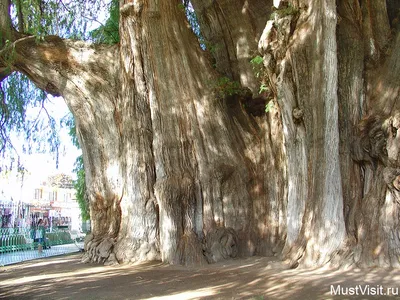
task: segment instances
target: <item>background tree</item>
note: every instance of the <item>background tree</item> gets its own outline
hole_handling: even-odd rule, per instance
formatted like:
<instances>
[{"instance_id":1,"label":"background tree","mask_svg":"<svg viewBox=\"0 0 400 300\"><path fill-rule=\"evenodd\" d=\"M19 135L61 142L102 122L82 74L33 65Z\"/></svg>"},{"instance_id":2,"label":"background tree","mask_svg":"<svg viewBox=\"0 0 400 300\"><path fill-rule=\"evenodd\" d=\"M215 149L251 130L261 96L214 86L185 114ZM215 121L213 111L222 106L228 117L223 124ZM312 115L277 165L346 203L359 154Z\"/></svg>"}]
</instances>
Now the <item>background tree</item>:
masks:
<instances>
[{"instance_id":1,"label":"background tree","mask_svg":"<svg viewBox=\"0 0 400 300\"><path fill-rule=\"evenodd\" d=\"M180 1L119 1L119 43L114 45L89 43L47 35L32 36L16 19L14 27L9 14L9 3L3 0L0 18L3 79L15 70L25 75L46 93L63 96L73 114L79 143L82 148L93 233L86 241L86 260L110 263L126 261L160 259L166 262L187 264L209 262L235 256L282 254L292 260L292 264L320 265L330 262L398 265L398 165L397 120L399 35L395 28L395 14L388 14L388 8L397 9L396 1L295 0L291 1L184 1L195 11L203 41L202 46L189 27L186 14ZM262 56L263 67L257 62L258 50Z\"/></svg>"},{"instance_id":2,"label":"background tree","mask_svg":"<svg viewBox=\"0 0 400 300\"><path fill-rule=\"evenodd\" d=\"M82 221L86 221L90 220L90 216L89 205L86 191L86 187L85 172L83 162L83 156L81 155L76 158L73 171L75 172L76 178L73 182L73 186L76 192L76 201L78 202L82 217ZM76 127L72 117L65 120L66 125L70 128L69 133L73 143L78 149L80 148L78 140L76 133Z\"/></svg>"}]
</instances>

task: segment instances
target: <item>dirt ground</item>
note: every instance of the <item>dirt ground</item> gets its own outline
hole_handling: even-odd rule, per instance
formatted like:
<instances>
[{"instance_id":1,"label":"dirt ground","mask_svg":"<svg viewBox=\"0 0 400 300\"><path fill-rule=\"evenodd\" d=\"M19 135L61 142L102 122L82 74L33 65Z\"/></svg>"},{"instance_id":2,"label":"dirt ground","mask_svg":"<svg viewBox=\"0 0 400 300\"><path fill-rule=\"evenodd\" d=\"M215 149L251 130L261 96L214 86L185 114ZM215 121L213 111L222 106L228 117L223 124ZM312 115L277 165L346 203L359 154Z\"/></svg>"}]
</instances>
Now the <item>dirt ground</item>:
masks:
<instances>
[{"instance_id":1,"label":"dirt ground","mask_svg":"<svg viewBox=\"0 0 400 300\"><path fill-rule=\"evenodd\" d=\"M111 266L107 267L93 264L80 263L81 253L32 261L0 268L0 299L7 299L137 299L301 299L400 299L400 270L384 270L380 269L362 270L357 269L336 271L326 269L308 270L289 270L280 262L271 258L257 257L227 261L198 268L171 266L156 262L143 264ZM347 291L348 295L337 295ZM399 295L386 295L395 293Z\"/></svg>"}]
</instances>

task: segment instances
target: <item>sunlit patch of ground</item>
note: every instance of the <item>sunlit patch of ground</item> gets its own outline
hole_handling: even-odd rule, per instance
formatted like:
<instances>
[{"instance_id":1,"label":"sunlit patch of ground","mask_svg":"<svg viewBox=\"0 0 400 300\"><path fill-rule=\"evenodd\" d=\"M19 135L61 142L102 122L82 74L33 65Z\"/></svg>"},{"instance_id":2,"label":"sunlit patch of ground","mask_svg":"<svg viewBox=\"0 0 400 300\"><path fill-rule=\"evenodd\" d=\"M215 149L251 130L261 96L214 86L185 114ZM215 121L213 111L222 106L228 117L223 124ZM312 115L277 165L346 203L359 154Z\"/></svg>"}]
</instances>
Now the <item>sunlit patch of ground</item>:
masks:
<instances>
[{"instance_id":1,"label":"sunlit patch of ground","mask_svg":"<svg viewBox=\"0 0 400 300\"><path fill-rule=\"evenodd\" d=\"M385 299L398 299L400 295L370 295L374 290L391 288L400 290L400 270L360 270L334 271L326 269L308 270L289 270L281 263L273 259L256 257L239 260L232 260L199 268L191 268L164 265L158 262L132 265L123 265L111 267L80 263L80 255L76 254L62 257L50 258L2 268L0 272L0 298L5 299L123 299L245 299ZM344 291L353 291L353 295L333 295L331 291L338 291L338 286Z\"/></svg>"}]
</instances>

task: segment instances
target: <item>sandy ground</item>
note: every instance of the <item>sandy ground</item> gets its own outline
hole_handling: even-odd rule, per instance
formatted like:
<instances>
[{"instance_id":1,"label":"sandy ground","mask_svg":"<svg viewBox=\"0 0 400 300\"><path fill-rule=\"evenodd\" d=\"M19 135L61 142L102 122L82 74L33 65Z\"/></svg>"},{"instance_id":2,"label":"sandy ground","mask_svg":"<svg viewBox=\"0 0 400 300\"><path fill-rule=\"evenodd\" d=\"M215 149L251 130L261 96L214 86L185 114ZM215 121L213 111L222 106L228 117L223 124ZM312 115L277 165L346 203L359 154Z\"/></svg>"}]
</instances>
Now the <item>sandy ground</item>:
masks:
<instances>
[{"instance_id":1,"label":"sandy ground","mask_svg":"<svg viewBox=\"0 0 400 300\"><path fill-rule=\"evenodd\" d=\"M400 299L400 270L384 270L380 269L335 271L326 269L308 270L289 270L280 262L270 258L257 257L227 261L198 268L190 268L178 266L169 266L158 262L132 265L123 265L108 267L92 264L84 264L80 262L81 253L38 260L0 268L0 299L7 299L153 299L343 299ZM349 295L334 295L334 293L344 293L347 291ZM399 295L386 295L389 293L396 293Z\"/></svg>"}]
</instances>

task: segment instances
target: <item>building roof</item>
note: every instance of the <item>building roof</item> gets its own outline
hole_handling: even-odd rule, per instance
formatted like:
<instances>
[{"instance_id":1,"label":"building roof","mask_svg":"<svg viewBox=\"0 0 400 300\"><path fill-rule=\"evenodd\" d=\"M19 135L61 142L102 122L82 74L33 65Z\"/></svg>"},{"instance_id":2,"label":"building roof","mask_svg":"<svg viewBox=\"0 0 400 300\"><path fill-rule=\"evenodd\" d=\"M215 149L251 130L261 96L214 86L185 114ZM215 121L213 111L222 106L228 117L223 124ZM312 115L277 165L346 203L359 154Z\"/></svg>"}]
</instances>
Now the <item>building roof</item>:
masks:
<instances>
[{"instance_id":1,"label":"building roof","mask_svg":"<svg viewBox=\"0 0 400 300\"><path fill-rule=\"evenodd\" d=\"M74 188L73 185L73 179L68 175L61 173L62 174L58 174L50 176L49 175L48 181L48 185L52 186L50 187L54 187L70 189Z\"/></svg>"}]
</instances>

